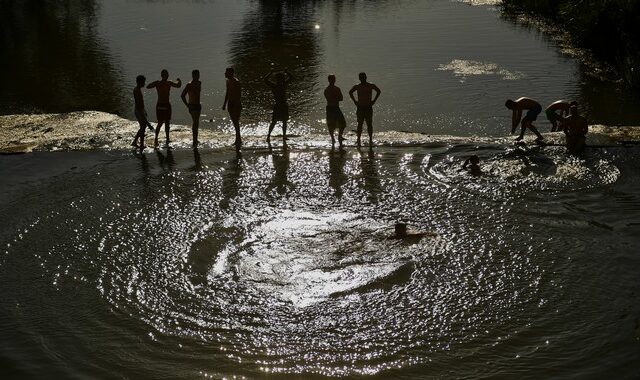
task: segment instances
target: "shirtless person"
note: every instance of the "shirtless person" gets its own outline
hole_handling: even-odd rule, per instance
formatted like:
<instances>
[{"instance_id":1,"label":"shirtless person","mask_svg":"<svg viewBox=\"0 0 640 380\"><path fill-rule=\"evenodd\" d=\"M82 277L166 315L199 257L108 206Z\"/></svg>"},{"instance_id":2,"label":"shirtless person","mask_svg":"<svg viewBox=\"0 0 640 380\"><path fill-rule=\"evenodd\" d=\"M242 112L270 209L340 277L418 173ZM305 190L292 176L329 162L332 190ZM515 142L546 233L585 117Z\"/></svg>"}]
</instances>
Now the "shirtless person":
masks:
<instances>
[{"instance_id":1,"label":"shirtless person","mask_svg":"<svg viewBox=\"0 0 640 380\"><path fill-rule=\"evenodd\" d=\"M366 74L362 71L359 76L361 83L354 86L349 92L351 98L357 107L357 145L361 146L361 137L363 122L366 122L369 139L369 146L372 146L372 141L373 129L372 124L373 106L380 95L381 91L375 84L368 83ZM352 93L357 91L358 99L356 100ZM375 90L376 94L372 100L372 92Z\"/></svg>"},{"instance_id":2,"label":"shirtless person","mask_svg":"<svg viewBox=\"0 0 640 380\"><path fill-rule=\"evenodd\" d=\"M167 148L169 145L169 132L171 116L170 91L172 87L181 88L181 80L178 78L176 82L167 80L169 75L167 70L163 69L161 72L161 80L150 83L147 87L149 89L156 88L158 96L156 107L156 114L158 121L155 132L154 146L158 147L158 135L163 124L165 125L166 141Z\"/></svg>"},{"instance_id":3,"label":"shirtless person","mask_svg":"<svg viewBox=\"0 0 640 380\"><path fill-rule=\"evenodd\" d=\"M144 149L145 135L145 129L148 127L152 132L154 129L150 123L148 122L147 115L144 104L143 95L141 89L144 87L146 79L143 75L138 75L136 78L136 86L133 91L134 99L134 113L138 122L140 127L137 133L133 142L132 141L132 146L138 147L142 150ZM139 145L137 144L139 139Z\"/></svg>"},{"instance_id":4,"label":"shirtless person","mask_svg":"<svg viewBox=\"0 0 640 380\"><path fill-rule=\"evenodd\" d=\"M532 99L524 97L522 97L514 101L510 99L506 101L505 106L509 109L513 111L512 120L512 127L511 134L515 133L517 126L522 118L520 134L516 139L516 141L522 140L527 127L537 136L536 142L540 143L543 141L543 137L532 123L542 111L542 107L539 103ZM528 111L523 119L522 115L523 109Z\"/></svg>"},{"instance_id":5,"label":"shirtless person","mask_svg":"<svg viewBox=\"0 0 640 380\"><path fill-rule=\"evenodd\" d=\"M564 118L569 115L571 105L578 105L575 101L570 103L566 101L562 100L558 100L547 107L545 111L547 118L552 124L551 132L559 131L561 130L560 126Z\"/></svg>"},{"instance_id":6,"label":"shirtless person","mask_svg":"<svg viewBox=\"0 0 640 380\"><path fill-rule=\"evenodd\" d=\"M584 149L586 145L586 135L588 131L588 123L586 119L579 115L577 105L572 105L570 108L571 115L565 118L562 123L564 132L566 135L566 142L568 153L575 155L580 154Z\"/></svg>"},{"instance_id":7,"label":"shirtless person","mask_svg":"<svg viewBox=\"0 0 640 380\"><path fill-rule=\"evenodd\" d=\"M183 102L187 107L192 118L192 128L193 142L192 144L193 148L197 148L199 142L198 139L198 135L199 121L202 108L200 103L201 83L199 79L200 78L200 74L199 70L192 70L192 82L187 83L181 95L181 98Z\"/></svg>"},{"instance_id":8,"label":"shirtless person","mask_svg":"<svg viewBox=\"0 0 640 380\"><path fill-rule=\"evenodd\" d=\"M271 81L270 78L273 74L271 70L263 79L267 85L271 88L275 102L273 108L272 120L268 131L267 142L270 142L271 133L277 121L282 121L283 125L283 141L287 140L286 133L287 122L289 118L289 111L287 101L286 91L287 85L292 81L293 77L286 69L284 73L279 72L275 76L276 82Z\"/></svg>"},{"instance_id":9,"label":"shirtless person","mask_svg":"<svg viewBox=\"0 0 640 380\"><path fill-rule=\"evenodd\" d=\"M326 112L326 120L330 135L331 136L332 146L335 145L334 131L338 126L338 137L339 145L342 146L343 140L343 132L346 126L346 122L343 114L339 106L339 102L343 100L343 95L340 88L335 85L336 78L333 74L328 76L329 86L324 91L324 96L327 101Z\"/></svg>"},{"instance_id":10,"label":"shirtless person","mask_svg":"<svg viewBox=\"0 0 640 380\"><path fill-rule=\"evenodd\" d=\"M241 97L241 85L239 80L234 75L234 69L230 67L225 70L226 86L226 90L224 102L222 107L223 111L227 108L231 120L235 129L235 145L238 150L241 145L240 125L239 120L242 108Z\"/></svg>"}]
</instances>

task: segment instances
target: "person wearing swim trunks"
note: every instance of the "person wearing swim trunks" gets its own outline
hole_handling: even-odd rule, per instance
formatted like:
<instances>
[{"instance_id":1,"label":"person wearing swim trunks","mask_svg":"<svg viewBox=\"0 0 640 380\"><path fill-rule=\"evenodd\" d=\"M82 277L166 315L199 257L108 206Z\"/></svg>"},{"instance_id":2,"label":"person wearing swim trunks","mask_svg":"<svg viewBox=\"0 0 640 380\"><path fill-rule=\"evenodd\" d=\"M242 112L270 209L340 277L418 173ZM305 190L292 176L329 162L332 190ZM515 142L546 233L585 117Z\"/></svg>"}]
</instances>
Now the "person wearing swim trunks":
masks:
<instances>
[{"instance_id":1,"label":"person wearing swim trunks","mask_svg":"<svg viewBox=\"0 0 640 380\"><path fill-rule=\"evenodd\" d=\"M225 70L226 86L225 99L222 108L223 110L227 109L235 130L235 136L236 134L235 142L236 150L241 147L240 123L239 121L242 109L241 96L241 85L239 80L235 77L233 68L229 67Z\"/></svg>"},{"instance_id":2,"label":"person wearing swim trunks","mask_svg":"<svg viewBox=\"0 0 640 380\"><path fill-rule=\"evenodd\" d=\"M286 132L287 122L289 118L289 111L287 102L286 89L289 83L293 80L293 76L285 69L284 73L279 72L275 74L275 83L269 79L273 75L273 71L270 71L263 79L266 84L270 87L274 97L274 103L271 124L270 122L267 138L267 142L270 142L271 134L274 127L278 121L282 121L283 129L283 142L287 139Z\"/></svg>"},{"instance_id":3,"label":"person wearing swim trunks","mask_svg":"<svg viewBox=\"0 0 640 380\"><path fill-rule=\"evenodd\" d=\"M192 82L187 83L181 94L181 98L183 102L187 107L192 118L192 134L193 138L192 147L197 148L199 142L198 137L199 120L200 118L202 107L200 101L201 87L200 74L199 70L192 70Z\"/></svg>"},{"instance_id":4,"label":"person wearing swim trunks","mask_svg":"<svg viewBox=\"0 0 640 380\"><path fill-rule=\"evenodd\" d=\"M145 133L146 128L149 128L152 132L154 129L147 119L147 113L145 109L142 91L140 90L144 87L146 79L143 75L138 75L136 78L136 86L133 90L134 100L134 113L139 125L139 129L131 145L139 148L142 150L144 149Z\"/></svg>"},{"instance_id":5,"label":"person wearing swim trunks","mask_svg":"<svg viewBox=\"0 0 640 380\"><path fill-rule=\"evenodd\" d=\"M381 90L374 84L367 82L367 78L366 73L362 72L359 75L360 83L354 86L349 92L350 96L357 108L357 145L360 146L361 142L362 127L364 122L366 122L369 139L369 147L373 144L372 138L373 134L372 118L373 112L373 107L381 93ZM376 94L372 100L372 92L375 90ZM353 94L357 92L358 97L357 101Z\"/></svg>"},{"instance_id":6,"label":"person wearing swim trunks","mask_svg":"<svg viewBox=\"0 0 640 380\"><path fill-rule=\"evenodd\" d=\"M171 115L172 111L170 101L170 91L172 87L179 88L181 87L181 80L177 78L176 82L170 81L168 80L169 74L167 70L163 69L161 72L161 80L150 83L147 87L149 89L156 88L158 97L156 108L156 114L158 122L155 132L154 146L158 147L158 135L163 124L165 125L166 145L168 147L170 142L169 135Z\"/></svg>"},{"instance_id":7,"label":"person wearing swim trunks","mask_svg":"<svg viewBox=\"0 0 640 380\"><path fill-rule=\"evenodd\" d=\"M561 131L561 125L562 121L565 117L569 115L570 111L570 106L574 105L578 106L576 101L570 103L564 100L558 100L547 107L545 111L547 118L552 124L551 132Z\"/></svg>"},{"instance_id":8,"label":"person wearing swim trunks","mask_svg":"<svg viewBox=\"0 0 640 380\"><path fill-rule=\"evenodd\" d=\"M521 120L521 130L520 134L515 141L519 141L523 139L526 129L529 128L537 137L536 142L540 143L543 141L543 137L532 123L536 120L538 115L542 112L542 106L534 100L526 97L522 97L514 101L509 99L505 102L505 106L512 111L512 127L511 134L515 133L517 127ZM524 110L528 110L524 118L521 117Z\"/></svg>"},{"instance_id":9,"label":"person wearing swim trunks","mask_svg":"<svg viewBox=\"0 0 640 380\"><path fill-rule=\"evenodd\" d=\"M343 95L340 88L335 85L336 78L333 74L328 76L329 86L324 91L324 96L327 101L326 112L326 120L330 135L331 136L332 146L335 145L334 130L338 127L338 138L339 144L341 147L344 139L343 134L346 125L346 121L338 103L343 100Z\"/></svg>"},{"instance_id":10,"label":"person wearing swim trunks","mask_svg":"<svg viewBox=\"0 0 640 380\"><path fill-rule=\"evenodd\" d=\"M579 115L577 104L570 107L570 116L563 119L563 130L566 136L566 144L568 152L573 155L578 155L583 151L586 145L586 135L588 132L588 124L587 119Z\"/></svg>"}]
</instances>

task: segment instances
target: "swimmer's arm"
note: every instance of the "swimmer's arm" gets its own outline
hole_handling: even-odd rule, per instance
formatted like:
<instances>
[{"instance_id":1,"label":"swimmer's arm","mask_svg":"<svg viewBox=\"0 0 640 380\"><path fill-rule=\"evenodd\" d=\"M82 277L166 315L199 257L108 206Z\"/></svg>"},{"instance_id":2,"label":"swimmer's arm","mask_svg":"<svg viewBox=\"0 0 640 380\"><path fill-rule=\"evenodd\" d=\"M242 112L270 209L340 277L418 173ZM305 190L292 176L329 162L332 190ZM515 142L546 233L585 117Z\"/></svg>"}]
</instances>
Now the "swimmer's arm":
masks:
<instances>
[{"instance_id":1,"label":"swimmer's arm","mask_svg":"<svg viewBox=\"0 0 640 380\"><path fill-rule=\"evenodd\" d=\"M343 95L341 91L342 90L338 88L338 101L343 101Z\"/></svg>"},{"instance_id":2,"label":"swimmer's arm","mask_svg":"<svg viewBox=\"0 0 640 380\"><path fill-rule=\"evenodd\" d=\"M357 101L353 95L353 93L357 90L355 85L349 92L349 95L352 100L356 106L358 105Z\"/></svg>"},{"instance_id":3,"label":"swimmer's arm","mask_svg":"<svg viewBox=\"0 0 640 380\"><path fill-rule=\"evenodd\" d=\"M149 83L146 88L148 89L155 88L157 85L158 81L154 81L150 83Z\"/></svg>"},{"instance_id":4,"label":"swimmer's arm","mask_svg":"<svg viewBox=\"0 0 640 380\"><path fill-rule=\"evenodd\" d=\"M519 122L520 122L522 114L522 110L518 109L519 110L513 110L512 117L512 129L511 133L513 133L515 132Z\"/></svg>"},{"instance_id":5,"label":"swimmer's arm","mask_svg":"<svg viewBox=\"0 0 640 380\"><path fill-rule=\"evenodd\" d=\"M179 88L182 86L182 81L181 83L180 77L179 79L178 77L176 82L170 81L169 82L172 87Z\"/></svg>"},{"instance_id":6,"label":"swimmer's arm","mask_svg":"<svg viewBox=\"0 0 640 380\"><path fill-rule=\"evenodd\" d=\"M374 84L372 84L372 87L376 94L372 102L372 105L375 104L381 93L381 90Z\"/></svg>"},{"instance_id":7,"label":"swimmer's arm","mask_svg":"<svg viewBox=\"0 0 640 380\"><path fill-rule=\"evenodd\" d=\"M287 77L285 80L285 83L289 83L293 80L295 79L293 75L287 70L289 69L285 69L284 73L288 76Z\"/></svg>"},{"instance_id":8,"label":"swimmer's arm","mask_svg":"<svg viewBox=\"0 0 640 380\"><path fill-rule=\"evenodd\" d=\"M188 105L187 101L186 96L190 88L190 83L188 83L184 88L184 89L181 94L181 98L183 102L187 107Z\"/></svg>"},{"instance_id":9,"label":"swimmer's arm","mask_svg":"<svg viewBox=\"0 0 640 380\"><path fill-rule=\"evenodd\" d=\"M268 74L263 77L263 81L270 87L274 85L274 84L270 79L270 78L273 74L273 70L268 73Z\"/></svg>"}]
</instances>

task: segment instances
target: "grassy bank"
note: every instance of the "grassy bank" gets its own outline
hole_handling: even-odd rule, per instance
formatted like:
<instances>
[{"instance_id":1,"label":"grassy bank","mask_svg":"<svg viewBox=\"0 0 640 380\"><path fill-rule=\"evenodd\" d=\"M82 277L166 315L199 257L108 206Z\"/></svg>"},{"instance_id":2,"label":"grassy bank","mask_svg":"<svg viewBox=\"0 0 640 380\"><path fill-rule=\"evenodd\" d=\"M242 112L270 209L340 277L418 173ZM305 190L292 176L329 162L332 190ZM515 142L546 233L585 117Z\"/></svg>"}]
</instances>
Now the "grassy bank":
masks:
<instances>
[{"instance_id":1,"label":"grassy bank","mask_svg":"<svg viewBox=\"0 0 640 380\"><path fill-rule=\"evenodd\" d=\"M610 64L617 69L626 82L635 88L640 90L640 0L503 0L503 10L508 13L516 13L521 12L546 19L568 32L572 39L572 43L576 46L589 49L597 59Z\"/></svg>"}]
</instances>

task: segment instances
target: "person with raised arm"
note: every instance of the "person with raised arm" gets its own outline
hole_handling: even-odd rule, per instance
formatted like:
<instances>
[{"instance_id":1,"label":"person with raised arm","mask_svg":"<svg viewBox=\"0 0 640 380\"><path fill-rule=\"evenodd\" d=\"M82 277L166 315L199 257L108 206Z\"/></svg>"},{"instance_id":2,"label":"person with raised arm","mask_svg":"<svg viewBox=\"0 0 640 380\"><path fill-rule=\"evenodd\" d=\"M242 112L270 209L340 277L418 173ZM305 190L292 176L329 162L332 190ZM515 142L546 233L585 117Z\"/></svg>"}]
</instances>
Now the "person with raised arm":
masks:
<instances>
[{"instance_id":1,"label":"person with raised arm","mask_svg":"<svg viewBox=\"0 0 640 380\"><path fill-rule=\"evenodd\" d=\"M170 91L172 87L179 88L181 87L181 80L177 78L176 82L170 81L168 80L169 74L167 70L163 69L161 72L161 80L157 80L151 83L146 87L149 89L156 88L158 97L156 108L156 114L158 122L155 132L154 146L158 147L158 136L163 123L165 126L166 142L166 146L169 147L170 140L169 137L170 123L172 112L170 101Z\"/></svg>"},{"instance_id":2,"label":"person with raised arm","mask_svg":"<svg viewBox=\"0 0 640 380\"><path fill-rule=\"evenodd\" d=\"M274 98L274 103L271 124L270 122L267 138L267 142L270 142L271 134L274 127L278 121L282 121L283 135L283 141L287 140L286 133L287 122L289 118L289 110L287 101L286 90L289 83L293 80L293 76L285 69L284 73L280 72L275 74L275 82L270 79L274 74L272 69L267 75L263 77L264 82L270 87Z\"/></svg>"}]
</instances>

